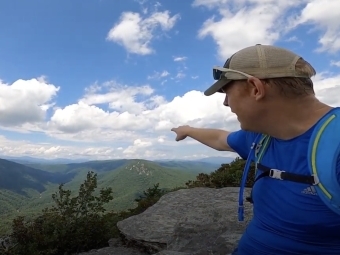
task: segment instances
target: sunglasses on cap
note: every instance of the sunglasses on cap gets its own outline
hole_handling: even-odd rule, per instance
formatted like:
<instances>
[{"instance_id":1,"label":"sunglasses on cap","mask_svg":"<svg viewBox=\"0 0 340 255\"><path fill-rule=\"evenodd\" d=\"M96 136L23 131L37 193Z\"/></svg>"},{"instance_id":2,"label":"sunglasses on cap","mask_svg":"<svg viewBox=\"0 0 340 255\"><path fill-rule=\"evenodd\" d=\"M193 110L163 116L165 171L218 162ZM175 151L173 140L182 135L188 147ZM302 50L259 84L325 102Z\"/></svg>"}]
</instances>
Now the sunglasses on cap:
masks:
<instances>
[{"instance_id":1,"label":"sunglasses on cap","mask_svg":"<svg viewBox=\"0 0 340 255\"><path fill-rule=\"evenodd\" d=\"M248 74L241 71L236 70L223 67L216 66L214 67L213 68L213 76L214 80L226 79L231 80L239 80L253 77L253 76Z\"/></svg>"}]
</instances>

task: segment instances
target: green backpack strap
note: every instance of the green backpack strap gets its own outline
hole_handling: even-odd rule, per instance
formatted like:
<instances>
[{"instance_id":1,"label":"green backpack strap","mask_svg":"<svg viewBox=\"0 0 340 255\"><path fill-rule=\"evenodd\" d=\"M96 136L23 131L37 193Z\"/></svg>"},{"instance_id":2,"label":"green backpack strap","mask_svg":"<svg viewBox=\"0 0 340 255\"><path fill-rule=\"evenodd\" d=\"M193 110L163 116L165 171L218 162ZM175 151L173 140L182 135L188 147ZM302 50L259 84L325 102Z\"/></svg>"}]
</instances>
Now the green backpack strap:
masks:
<instances>
[{"instance_id":1,"label":"green backpack strap","mask_svg":"<svg viewBox=\"0 0 340 255\"><path fill-rule=\"evenodd\" d=\"M255 160L255 162L256 166L257 164L261 159L268 145L270 138L270 137L266 135L260 134L255 139L252 145L244 168L242 177L240 185L239 199L238 216L238 220L243 222L244 218L243 196L243 192L246 184L246 180L250 169L250 165L253 160ZM249 201L249 196L245 199ZM255 167L255 172L257 168L258 167ZM255 178L256 176L256 171L255 173Z\"/></svg>"},{"instance_id":2,"label":"green backpack strap","mask_svg":"<svg viewBox=\"0 0 340 255\"><path fill-rule=\"evenodd\" d=\"M258 167L257 166L260 162L269 144L271 137L268 135L262 134L262 136L260 140L255 149L255 177L257 172Z\"/></svg>"},{"instance_id":3,"label":"green backpack strap","mask_svg":"<svg viewBox=\"0 0 340 255\"><path fill-rule=\"evenodd\" d=\"M319 197L331 210L340 215L340 185L337 174L337 164L340 157L340 108L338 107L329 112L319 121L314 130L310 140L308 152L308 161L310 173L314 177L315 181L314 187Z\"/></svg>"}]
</instances>

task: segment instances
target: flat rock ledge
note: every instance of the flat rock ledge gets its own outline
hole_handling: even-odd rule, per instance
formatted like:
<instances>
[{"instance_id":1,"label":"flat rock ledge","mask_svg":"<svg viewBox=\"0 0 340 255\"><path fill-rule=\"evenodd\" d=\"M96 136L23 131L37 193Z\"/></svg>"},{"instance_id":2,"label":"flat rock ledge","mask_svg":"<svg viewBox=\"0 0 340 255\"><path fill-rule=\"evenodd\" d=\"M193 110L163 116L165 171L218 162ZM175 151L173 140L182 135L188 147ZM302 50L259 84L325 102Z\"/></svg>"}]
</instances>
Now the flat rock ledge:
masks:
<instances>
[{"instance_id":1,"label":"flat rock ledge","mask_svg":"<svg viewBox=\"0 0 340 255\"><path fill-rule=\"evenodd\" d=\"M237 245L239 239L252 216L252 205L245 201L245 222L238 222L237 216L239 187L228 187L219 189L209 188L200 188L184 189L168 193L162 197L156 204L150 207L142 213L128 218L117 223L119 229L124 237L124 246L119 239L113 239L109 240L109 247L82 253L78 255L147 255L151 254L158 255L225 255L230 254ZM245 189L245 196L249 195L250 189Z\"/></svg>"}]
</instances>

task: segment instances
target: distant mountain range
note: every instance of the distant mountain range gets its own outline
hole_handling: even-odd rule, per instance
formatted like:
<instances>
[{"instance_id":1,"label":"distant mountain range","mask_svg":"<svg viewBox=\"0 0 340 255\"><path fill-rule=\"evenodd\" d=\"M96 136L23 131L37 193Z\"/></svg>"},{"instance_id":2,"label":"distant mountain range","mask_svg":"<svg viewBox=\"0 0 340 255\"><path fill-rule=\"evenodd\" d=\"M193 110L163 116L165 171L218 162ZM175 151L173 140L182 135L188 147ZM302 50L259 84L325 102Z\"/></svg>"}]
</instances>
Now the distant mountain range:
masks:
<instances>
[{"instance_id":1,"label":"distant mountain range","mask_svg":"<svg viewBox=\"0 0 340 255\"><path fill-rule=\"evenodd\" d=\"M1 156L0 154L0 158L8 160L22 164L37 163L57 164L79 163L85 162L89 160L71 159L62 158L50 159L39 158L27 156L16 157L8 156Z\"/></svg>"},{"instance_id":2,"label":"distant mountain range","mask_svg":"<svg viewBox=\"0 0 340 255\"><path fill-rule=\"evenodd\" d=\"M134 199L138 197L143 191L157 183L160 183L160 188L169 189L177 187L184 187L186 182L190 180L194 180L199 173L209 173L219 168L221 164L230 162L233 159L227 158L208 158L200 160L164 160L154 161L138 159L127 159L78 162L56 163L56 161L40 160L33 158L26 157L24 158L17 158L12 161L5 159L0 159L0 214L5 215L12 215L20 212L24 214L36 213L52 203L51 195L56 192L59 184L64 183L66 188L76 192L85 179L88 171L95 171L98 175L98 188L108 187L112 187L114 199L108 207L115 210L124 210L135 206Z\"/></svg>"},{"instance_id":3,"label":"distant mountain range","mask_svg":"<svg viewBox=\"0 0 340 255\"><path fill-rule=\"evenodd\" d=\"M82 163L91 161L92 160L86 159L70 159L64 158L48 159L32 157L28 156L17 157L5 156L1 156L0 154L0 158L8 160L22 164L29 164L33 163L48 164L63 164L78 163ZM205 162L219 165L224 163L228 163L232 161L234 158L230 157L205 157L207 158L195 159L190 159L186 160L180 159L172 159L152 160L156 162L178 161L183 162L191 161L198 162Z\"/></svg>"}]
</instances>

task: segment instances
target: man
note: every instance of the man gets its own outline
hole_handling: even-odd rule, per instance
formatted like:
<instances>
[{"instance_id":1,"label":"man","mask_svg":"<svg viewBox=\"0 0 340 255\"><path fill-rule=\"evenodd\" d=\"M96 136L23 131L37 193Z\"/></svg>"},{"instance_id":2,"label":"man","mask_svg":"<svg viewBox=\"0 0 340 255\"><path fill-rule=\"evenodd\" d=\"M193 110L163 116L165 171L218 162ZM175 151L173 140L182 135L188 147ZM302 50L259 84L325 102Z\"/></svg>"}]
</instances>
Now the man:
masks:
<instances>
[{"instance_id":1,"label":"man","mask_svg":"<svg viewBox=\"0 0 340 255\"><path fill-rule=\"evenodd\" d=\"M218 81L205 91L205 95L210 96L216 92L225 93L224 105L230 107L231 111L236 114L240 123L241 131L231 132L222 130L198 128L187 126L180 126L171 130L177 134L176 141L190 137L218 151L232 151L237 153L246 160L252 144L259 134L265 134L271 137L270 141L260 163L273 169L283 169L292 173L303 175L310 175L307 159L308 144L314 128L318 121L333 108L326 104L319 101L315 96L311 77L316 74L314 68L305 60L291 51L282 48L266 45L256 45L239 50L227 60L223 68L214 68L214 78ZM254 185L252 195L253 203L253 218L239 242L238 248L234 254L241 255L272 255L297 254L340 255L340 216L328 208L313 191L306 192L309 185L296 182L276 180L267 176L258 180ZM337 165L337 176L340 183L340 158Z\"/></svg>"}]
</instances>

